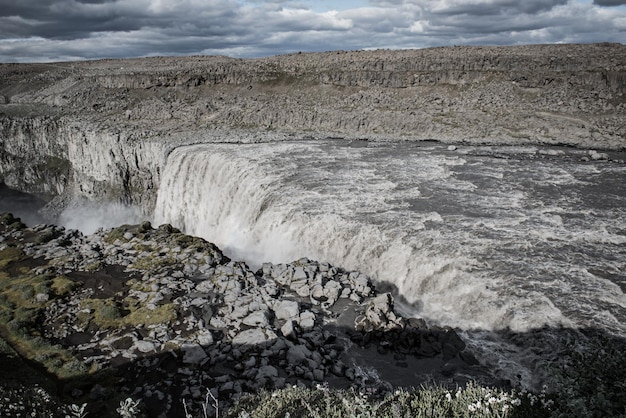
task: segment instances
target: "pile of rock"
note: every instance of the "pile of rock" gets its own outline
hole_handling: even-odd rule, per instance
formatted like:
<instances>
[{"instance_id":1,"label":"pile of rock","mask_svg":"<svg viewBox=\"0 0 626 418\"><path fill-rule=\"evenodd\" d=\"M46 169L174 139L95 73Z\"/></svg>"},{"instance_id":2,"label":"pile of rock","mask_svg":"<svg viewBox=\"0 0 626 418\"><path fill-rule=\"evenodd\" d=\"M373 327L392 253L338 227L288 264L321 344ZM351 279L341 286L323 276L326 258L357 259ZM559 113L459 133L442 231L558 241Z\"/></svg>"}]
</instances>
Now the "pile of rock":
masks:
<instances>
[{"instance_id":1,"label":"pile of rock","mask_svg":"<svg viewBox=\"0 0 626 418\"><path fill-rule=\"evenodd\" d=\"M363 379L364 370L372 369L366 354L373 343L377 349L374 355L384 359L388 352L395 373L404 373L407 384L419 385L419 370L407 369L406 357L435 359L442 365L463 360L463 374L476 362L453 329L428 328L423 320L402 318L394 311L392 294L377 294L368 276L304 258L288 264L265 264L255 273L245 263L229 260L213 245L201 239L187 236L168 225L154 229L147 223L97 232L90 236L53 226L25 227L7 215L1 227L0 251L15 247L23 252L22 262L30 258L33 267L27 274L63 277L71 291L60 293L52 286L36 295L41 320L32 331L50 344L60 344L86 367L76 384L67 385L75 403L87 396L97 400L118 393L143 399L150 415L175 415L180 407L176 399L202 402L208 388L212 388L223 402L231 402L242 394L270 388L326 382L339 386L372 384L372 379ZM392 386L374 370L368 376L376 376L376 385ZM114 376L104 388L96 377L103 374ZM449 383L455 382L455 373L448 373Z\"/></svg>"}]
</instances>

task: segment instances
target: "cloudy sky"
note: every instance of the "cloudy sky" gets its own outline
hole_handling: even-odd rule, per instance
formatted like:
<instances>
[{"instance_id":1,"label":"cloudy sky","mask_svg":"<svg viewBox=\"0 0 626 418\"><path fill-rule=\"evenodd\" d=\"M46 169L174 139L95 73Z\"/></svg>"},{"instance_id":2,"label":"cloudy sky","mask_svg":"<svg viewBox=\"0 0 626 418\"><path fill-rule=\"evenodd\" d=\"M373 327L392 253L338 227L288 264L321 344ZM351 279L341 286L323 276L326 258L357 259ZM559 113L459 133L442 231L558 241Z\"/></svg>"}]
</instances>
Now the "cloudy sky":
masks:
<instances>
[{"instance_id":1,"label":"cloudy sky","mask_svg":"<svg viewBox=\"0 0 626 418\"><path fill-rule=\"evenodd\" d=\"M447 45L506 45L536 43L626 42L626 0L304 0L0 0L0 62L51 61L165 55L217 54L238 57L256 57L300 51L315 51L384 48L416 48Z\"/></svg>"}]
</instances>

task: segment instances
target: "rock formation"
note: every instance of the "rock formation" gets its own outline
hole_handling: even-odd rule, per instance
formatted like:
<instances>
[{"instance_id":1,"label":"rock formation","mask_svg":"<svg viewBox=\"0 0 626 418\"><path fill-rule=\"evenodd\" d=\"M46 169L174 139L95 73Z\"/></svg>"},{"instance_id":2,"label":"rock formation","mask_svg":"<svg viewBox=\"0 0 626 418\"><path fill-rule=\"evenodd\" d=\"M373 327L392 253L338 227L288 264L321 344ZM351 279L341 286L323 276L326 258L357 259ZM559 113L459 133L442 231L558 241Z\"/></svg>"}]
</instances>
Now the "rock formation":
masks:
<instances>
[{"instance_id":1,"label":"rock formation","mask_svg":"<svg viewBox=\"0 0 626 418\"><path fill-rule=\"evenodd\" d=\"M56 200L51 206L62 206L71 196L113 200L140 205L147 215L152 210L164 156L178 144L217 141L241 142L324 137L419 140L437 140L446 142L563 144L600 149L623 149L626 145L626 47L618 44L548 45L505 47L453 47L395 51L341 51L289 55L247 60L218 57L155 58L43 64L0 64L0 177L8 186Z\"/></svg>"},{"instance_id":2,"label":"rock formation","mask_svg":"<svg viewBox=\"0 0 626 418\"><path fill-rule=\"evenodd\" d=\"M136 205L151 216L167 155L179 145L206 142L255 142L291 139L339 137L378 140L435 140L452 143L559 144L590 148L589 160L609 158L597 149L626 149L626 46L614 44L591 45L546 45L507 47L457 47L399 51L338 51L243 60L221 57L156 58L44 64L0 64L0 181L17 190L33 193L48 202L48 211L60 211L71 199L108 200ZM76 403L88 400L94 409L126 396L143 399L150 415L182 416L180 399L202 402L208 387L229 401L247 392L293 384L311 385L323 381L339 387L348 385L381 387L420 384L419 379L437 378L452 385L472 379L490 379L455 330L428 326L421 318L404 318L395 311L392 294L378 293L366 275L306 259L252 270L244 263L227 259L216 246L165 225L155 229L148 223L99 231L90 236L44 224L28 228L10 215L2 215L0 233L0 332L28 363L55 382L60 393Z\"/></svg>"},{"instance_id":3,"label":"rock formation","mask_svg":"<svg viewBox=\"0 0 626 418\"><path fill-rule=\"evenodd\" d=\"M255 273L244 263L229 260L215 246L199 238L187 236L166 224L154 230L149 223L100 231L90 236L53 226L41 225L28 228L10 214L3 214L0 223L0 334L27 360L47 373L61 397L73 404L88 402L93 409L109 407L128 397L141 400L149 416L182 416L180 399L201 403L210 388L225 405L244 394L291 385L312 385L322 382L338 387L352 386L375 389L417 385L431 378L450 385L463 384L468 377L490 379L453 329L428 328L422 320L404 318L394 312L393 297L388 293L378 294L367 276L307 259L277 265L265 264ZM368 362L376 355L376 368Z\"/></svg>"}]
</instances>

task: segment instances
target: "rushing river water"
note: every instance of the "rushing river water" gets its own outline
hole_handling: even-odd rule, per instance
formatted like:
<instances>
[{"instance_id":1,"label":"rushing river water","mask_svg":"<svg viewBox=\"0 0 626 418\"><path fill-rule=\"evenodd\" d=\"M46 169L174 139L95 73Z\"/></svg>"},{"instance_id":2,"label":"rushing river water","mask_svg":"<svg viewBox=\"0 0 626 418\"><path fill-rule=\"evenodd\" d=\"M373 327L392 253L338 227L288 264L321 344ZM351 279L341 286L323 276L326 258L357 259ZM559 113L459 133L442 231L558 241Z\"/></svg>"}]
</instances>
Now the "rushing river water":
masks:
<instances>
[{"instance_id":1,"label":"rushing river water","mask_svg":"<svg viewBox=\"0 0 626 418\"><path fill-rule=\"evenodd\" d=\"M368 273L376 282L388 284L402 302L402 313L421 316L431 323L457 327L488 356L489 346L502 367L508 360L503 358L502 342L488 341L495 330L521 333L543 328L593 328L626 337L626 165L609 161L582 161L590 155L583 150L527 147L460 147L454 150L440 144L328 141L238 145L224 144L186 146L172 151L164 171L155 213L155 223L169 223L216 243L231 256L257 266L262 262L289 262L304 256Z\"/></svg>"}]
</instances>

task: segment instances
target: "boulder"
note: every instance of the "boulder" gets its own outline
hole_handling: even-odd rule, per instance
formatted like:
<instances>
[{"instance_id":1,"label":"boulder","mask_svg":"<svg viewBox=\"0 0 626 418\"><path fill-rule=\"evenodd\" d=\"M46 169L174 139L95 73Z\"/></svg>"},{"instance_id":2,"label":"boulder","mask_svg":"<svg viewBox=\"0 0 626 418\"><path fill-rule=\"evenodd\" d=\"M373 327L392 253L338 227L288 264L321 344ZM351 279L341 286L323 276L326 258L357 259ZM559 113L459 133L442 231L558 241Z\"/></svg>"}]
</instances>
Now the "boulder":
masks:
<instances>
[{"instance_id":1,"label":"boulder","mask_svg":"<svg viewBox=\"0 0 626 418\"><path fill-rule=\"evenodd\" d=\"M192 344L188 343L181 346L181 351L183 354L183 363L197 365L202 363L208 356L202 346L198 344Z\"/></svg>"},{"instance_id":2,"label":"boulder","mask_svg":"<svg viewBox=\"0 0 626 418\"><path fill-rule=\"evenodd\" d=\"M316 315L312 312L307 310L307 311L302 312L299 316L298 322L299 326L303 329L309 329L314 327L315 323Z\"/></svg>"},{"instance_id":3,"label":"boulder","mask_svg":"<svg viewBox=\"0 0 626 418\"><path fill-rule=\"evenodd\" d=\"M280 329L283 336L288 339L297 340L298 336L298 335L296 327L297 325L291 320L287 320L284 325Z\"/></svg>"},{"instance_id":4,"label":"boulder","mask_svg":"<svg viewBox=\"0 0 626 418\"><path fill-rule=\"evenodd\" d=\"M245 347L254 346L265 346L269 340L274 340L277 336L273 331L269 330L264 330L260 328L255 328L251 329L245 330L236 335L232 340L233 345L239 345L241 350L245 350L244 346Z\"/></svg>"},{"instance_id":5,"label":"boulder","mask_svg":"<svg viewBox=\"0 0 626 418\"><path fill-rule=\"evenodd\" d=\"M242 323L249 326L258 327L268 327L269 323L267 311L258 310L253 312L247 316L242 320Z\"/></svg>"},{"instance_id":6,"label":"boulder","mask_svg":"<svg viewBox=\"0 0 626 418\"><path fill-rule=\"evenodd\" d=\"M286 320L293 319L298 317L300 312L299 305L297 301L283 300L274 304L274 312L276 319L281 320Z\"/></svg>"},{"instance_id":7,"label":"boulder","mask_svg":"<svg viewBox=\"0 0 626 418\"><path fill-rule=\"evenodd\" d=\"M154 343L150 341L144 340L137 340L139 341L135 341L134 346L136 350L142 353L150 353L155 351L156 347Z\"/></svg>"},{"instance_id":8,"label":"boulder","mask_svg":"<svg viewBox=\"0 0 626 418\"><path fill-rule=\"evenodd\" d=\"M312 352L304 345L296 345L289 348L286 355L287 360L290 365L293 366L304 364L309 365L309 360L312 356Z\"/></svg>"}]
</instances>

